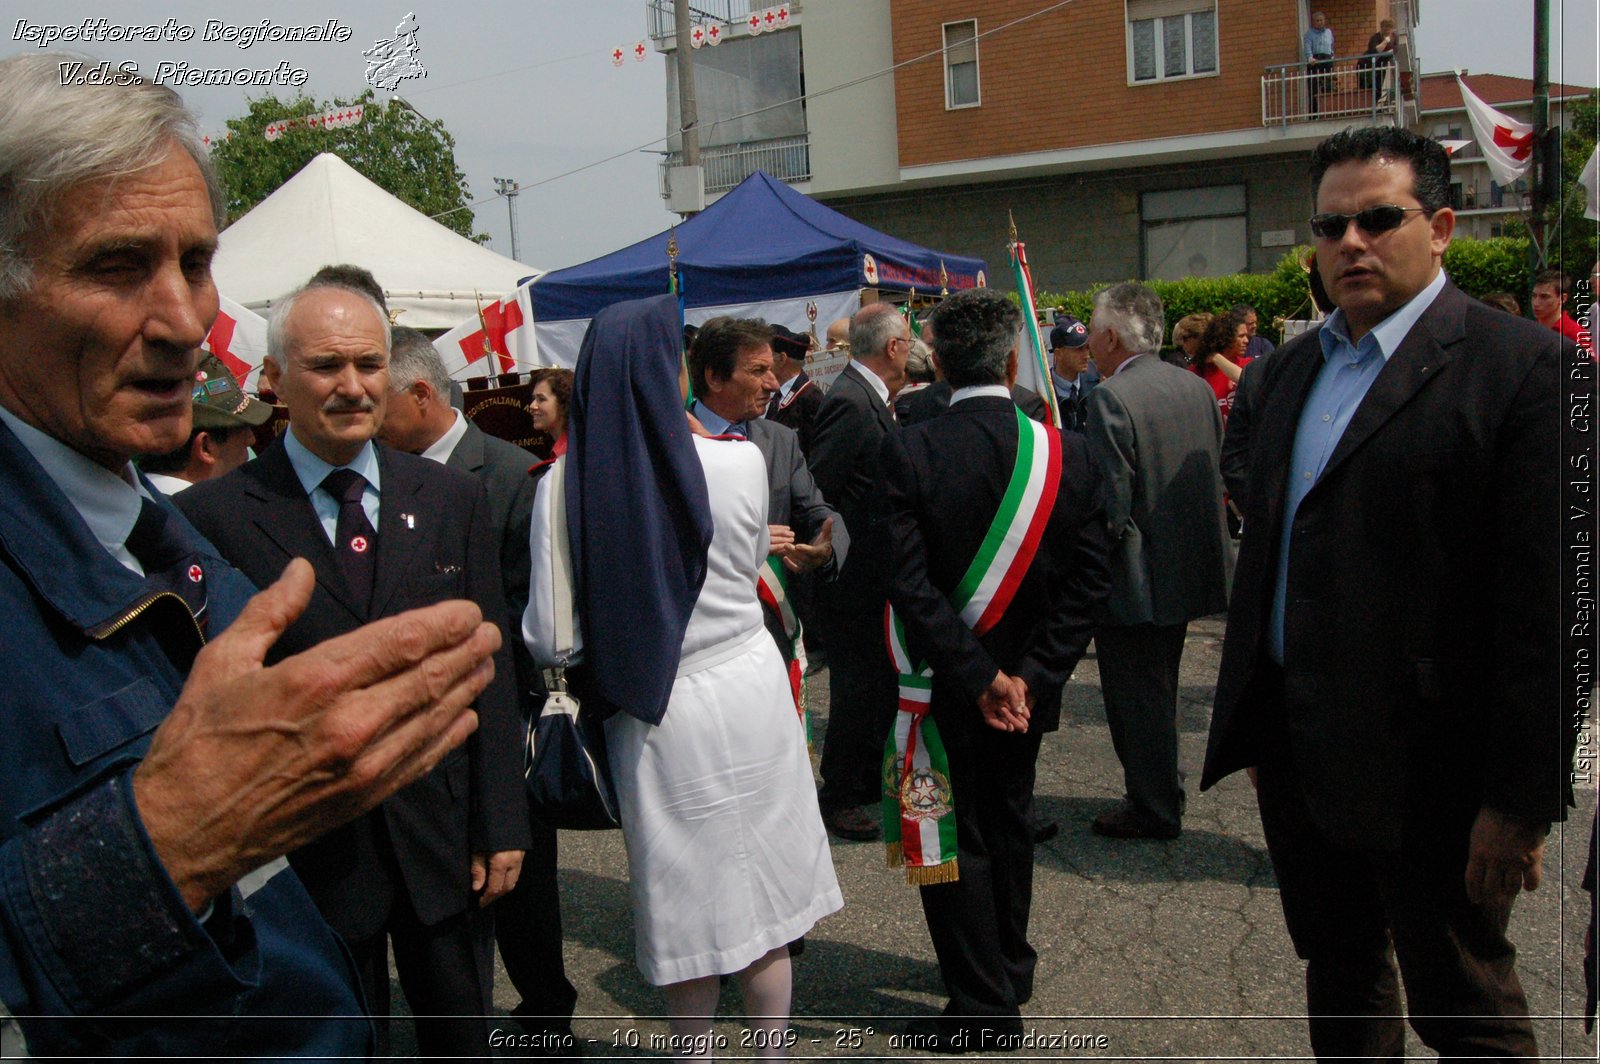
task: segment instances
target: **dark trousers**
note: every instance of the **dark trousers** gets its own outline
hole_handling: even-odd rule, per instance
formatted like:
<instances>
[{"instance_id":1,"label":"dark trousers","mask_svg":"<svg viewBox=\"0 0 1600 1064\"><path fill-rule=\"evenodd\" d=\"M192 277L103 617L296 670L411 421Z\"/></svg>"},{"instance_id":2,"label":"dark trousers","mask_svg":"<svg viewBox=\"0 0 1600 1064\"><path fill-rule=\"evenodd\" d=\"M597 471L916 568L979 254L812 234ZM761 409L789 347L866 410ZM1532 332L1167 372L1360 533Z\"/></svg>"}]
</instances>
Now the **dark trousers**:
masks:
<instances>
[{"instance_id":1,"label":"dark trousers","mask_svg":"<svg viewBox=\"0 0 1600 1064\"><path fill-rule=\"evenodd\" d=\"M829 668L829 716L819 767L823 782L819 794L819 803L826 811L880 802L882 794L882 768L885 746L897 709L896 681L884 640L881 620L882 604L851 609L841 603L828 606L828 630L824 642Z\"/></svg>"},{"instance_id":2,"label":"dark trousers","mask_svg":"<svg viewBox=\"0 0 1600 1064\"><path fill-rule=\"evenodd\" d=\"M1315 115L1319 110L1318 94L1329 94L1333 88L1333 62L1311 62L1307 64L1309 92L1309 113Z\"/></svg>"},{"instance_id":3,"label":"dark trousers","mask_svg":"<svg viewBox=\"0 0 1600 1064\"><path fill-rule=\"evenodd\" d=\"M976 709L967 709L974 720L959 728L942 719L939 726L949 755L957 831L958 881L920 887L921 902L950 1001L944 1012L947 1016L1015 1018L1031 996L1037 955L1027 940L1033 876L1033 844L1028 822L1041 737L1036 731L1019 735L999 732L976 721ZM1020 1021L988 1026L1003 1033L1021 1032Z\"/></svg>"},{"instance_id":4,"label":"dark trousers","mask_svg":"<svg viewBox=\"0 0 1600 1064\"><path fill-rule=\"evenodd\" d=\"M1124 769L1126 796L1137 816L1155 828L1180 828L1185 797L1178 776L1177 695L1179 672L1187 625L1102 626L1094 636L1107 719L1114 747Z\"/></svg>"},{"instance_id":5,"label":"dark trousers","mask_svg":"<svg viewBox=\"0 0 1600 1064\"><path fill-rule=\"evenodd\" d=\"M1298 955L1306 961L1307 1008L1312 1049L1319 1058L1402 1059L1405 1013L1398 982L1403 978L1411 1023L1421 1040L1443 1057L1534 1057L1537 1052L1524 994L1514 968L1515 949L1505 936L1511 905L1479 907L1468 900L1463 882L1472 811L1410 832L1401 854L1357 849L1334 842L1319 829L1303 799L1290 757L1280 752L1259 765L1258 803L1288 929Z\"/></svg>"},{"instance_id":6,"label":"dark trousers","mask_svg":"<svg viewBox=\"0 0 1600 1064\"><path fill-rule=\"evenodd\" d=\"M388 952L392 942L397 976L414 1017L419 1054L424 1058L488 1057L493 984L484 977L492 968L485 955L490 937L483 922L488 917L474 908L429 926L421 925L403 891L399 891L384 929L369 937L349 943L378 1033L380 1058L389 1053L390 990Z\"/></svg>"},{"instance_id":7,"label":"dark trousers","mask_svg":"<svg viewBox=\"0 0 1600 1064\"><path fill-rule=\"evenodd\" d=\"M543 1030L569 1027L578 994L565 974L562 947L562 927L557 876L557 832L531 814L533 843L525 856L517 886L493 905L494 932L505 968L522 1001L512 1011L527 1026Z\"/></svg>"}]
</instances>

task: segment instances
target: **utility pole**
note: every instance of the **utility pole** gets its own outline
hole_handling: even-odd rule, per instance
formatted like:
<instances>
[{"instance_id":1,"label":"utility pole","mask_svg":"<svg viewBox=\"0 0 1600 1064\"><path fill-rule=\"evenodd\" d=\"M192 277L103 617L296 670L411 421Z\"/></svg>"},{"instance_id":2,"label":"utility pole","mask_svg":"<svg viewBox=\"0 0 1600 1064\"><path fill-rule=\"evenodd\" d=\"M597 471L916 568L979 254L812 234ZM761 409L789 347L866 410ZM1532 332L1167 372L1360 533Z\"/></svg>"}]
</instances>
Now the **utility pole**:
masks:
<instances>
[{"instance_id":1,"label":"utility pole","mask_svg":"<svg viewBox=\"0 0 1600 1064\"><path fill-rule=\"evenodd\" d=\"M1530 265L1535 272L1547 265L1545 213L1556 176L1552 171L1556 156L1549 123L1549 0L1534 0L1534 48L1532 106L1533 146L1530 162L1531 209L1529 222L1530 242Z\"/></svg>"},{"instance_id":2,"label":"utility pole","mask_svg":"<svg viewBox=\"0 0 1600 1064\"><path fill-rule=\"evenodd\" d=\"M510 223L511 258L520 261L517 217L515 201L519 191L519 185L514 179L494 178L497 188L497 193L505 197L507 201Z\"/></svg>"},{"instance_id":3,"label":"utility pole","mask_svg":"<svg viewBox=\"0 0 1600 1064\"><path fill-rule=\"evenodd\" d=\"M694 168L700 164L697 108L692 54L694 49L690 46L691 22L691 9L689 0L673 0L675 47L680 118L681 166Z\"/></svg>"}]
</instances>

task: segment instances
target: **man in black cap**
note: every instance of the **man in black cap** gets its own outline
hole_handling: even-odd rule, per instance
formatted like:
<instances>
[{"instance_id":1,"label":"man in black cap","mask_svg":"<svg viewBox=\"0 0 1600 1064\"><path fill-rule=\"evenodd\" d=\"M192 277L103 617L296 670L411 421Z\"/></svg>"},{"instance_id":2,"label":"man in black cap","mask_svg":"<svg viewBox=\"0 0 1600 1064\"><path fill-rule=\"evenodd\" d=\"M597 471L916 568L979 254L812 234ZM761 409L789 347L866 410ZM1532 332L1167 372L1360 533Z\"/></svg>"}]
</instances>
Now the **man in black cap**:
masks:
<instances>
[{"instance_id":1,"label":"man in black cap","mask_svg":"<svg viewBox=\"0 0 1600 1064\"><path fill-rule=\"evenodd\" d=\"M1080 320L1069 314L1058 314L1049 337L1053 363L1052 382L1061 412L1061 428L1083 434L1087 423L1087 401L1089 393L1098 381L1098 375L1090 371L1090 353L1087 345L1088 329Z\"/></svg>"},{"instance_id":2,"label":"man in black cap","mask_svg":"<svg viewBox=\"0 0 1600 1064\"><path fill-rule=\"evenodd\" d=\"M804 362L809 351L811 339L808 335L794 332L774 322L772 332L773 373L779 384L778 390L769 400L765 417L797 432L802 455L809 456L814 418L823 398L821 391L804 371Z\"/></svg>"},{"instance_id":3,"label":"man in black cap","mask_svg":"<svg viewBox=\"0 0 1600 1064\"><path fill-rule=\"evenodd\" d=\"M220 358L213 354L205 354L196 373L192 399L193 426L186 444L164 454L140 457L137 463L151 483L166 495L174 495L201 481L227 474L247 461L255 438L253 430L271 419L273 407L245 394Z\"/></svg>"}]
</instances>

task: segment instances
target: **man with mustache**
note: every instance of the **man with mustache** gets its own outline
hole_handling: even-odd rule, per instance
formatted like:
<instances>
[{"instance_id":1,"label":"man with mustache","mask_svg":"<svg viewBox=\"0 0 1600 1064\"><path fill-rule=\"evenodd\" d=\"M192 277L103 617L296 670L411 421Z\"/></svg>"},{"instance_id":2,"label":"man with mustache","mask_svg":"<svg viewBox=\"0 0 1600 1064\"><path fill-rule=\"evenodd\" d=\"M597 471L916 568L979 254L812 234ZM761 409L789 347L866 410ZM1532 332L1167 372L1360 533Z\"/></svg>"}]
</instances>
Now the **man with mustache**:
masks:
<instances>
[{"instance_id":1,"label":"man with mustache","mask_svg":"<svg viewBox=\"0 0 1600 1064\"><path fill-rule=\"evenodd\" d=\"M387 400L390 329L378 304L364 291L326 282L302 288L273 304L263 376L288 409L290 426L278 443L231 475L196 486L179 497L185 514L237 567L262 584L294 556L307 557L317 571L317 586L306 614L289 627L272 656L310 647L374 619L437 601L460 598L478 602L485 617L505 623L498 545L483 487L473 476L374 442ZM401 983L416 1019L418 1046L423 1056L487 1056L492 987L489 938L479 909L514 887L530 839L527 806L522 797L514 667L502 648L495 679L477 701L480 729L456 755L370 813L292 853L289 859L324 915L351 947L383 1042L389 1003L388 950L391 941Z\"/></svg>"},{"instance_id":2,"label":"man with mustache","mask_svg":"<svg viewBox=\"0 0 1600 1064\"><path fill-rule=\"evenodd\" d=\"M1538 1055L1506 928L1517 893L1539 886L1545 834L1569 803L1573 741L1561 692L1561 365L1575 357L1569 340L1465 296L1440 268L1453 231L1447 155L1438 143L1397 127L1340 132L1315 148L1311 166L1317 270L1336 309L1321 327L1287 343L1265 363L1256 382L1247 470L1239 502L1245 515L1202 788L1239 769L1250 769L1291 940L1305 963L1310 1042L1319 1058L1398 1059L1406 1049L1400 981L1417 1035L1443 1058Z\"/></svg>"}]
</instances>

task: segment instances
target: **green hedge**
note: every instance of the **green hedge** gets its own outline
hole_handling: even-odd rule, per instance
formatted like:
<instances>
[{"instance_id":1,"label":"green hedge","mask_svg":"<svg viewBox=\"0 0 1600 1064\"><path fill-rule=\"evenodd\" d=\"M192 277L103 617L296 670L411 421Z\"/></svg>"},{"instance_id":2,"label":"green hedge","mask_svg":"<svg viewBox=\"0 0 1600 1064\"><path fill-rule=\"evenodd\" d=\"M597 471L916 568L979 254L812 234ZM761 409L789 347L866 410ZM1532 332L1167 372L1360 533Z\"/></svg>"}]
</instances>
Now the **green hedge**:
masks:
<instances>
[{"instance_id":1,"label":"green hedge","mask_svg":"<svg viewBox=\"0 0 1600 1064\"><path fill-rule=\"evenodd\" d=\"M1307 273L1301 266L1312 249L1302 245L1285 254L1271 273L1147 282L1161 296L1166 316L1166 335L1180 318L1195 312L1217 313L1240 303L1250 304L1258 310L1260 332L1275 342L1281 341L1281 320L1309 318L1312 312ZM1476 297L1494 291L1510 291L1525 303L1531 281L1525 240L1501 238L1480 241L1462 238L1452 242L1444 257L1445 270L1459 287ZM1035 294L1038 310L1061 306L1086 323L1090 318L1093 294L1108 285L1099 284L1088 290L1057 292L1041 289Z\"/></svg>"}]
</instances>

